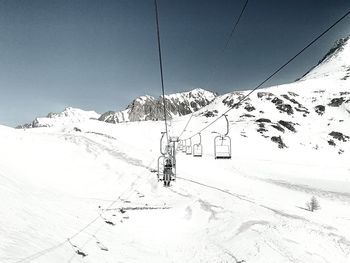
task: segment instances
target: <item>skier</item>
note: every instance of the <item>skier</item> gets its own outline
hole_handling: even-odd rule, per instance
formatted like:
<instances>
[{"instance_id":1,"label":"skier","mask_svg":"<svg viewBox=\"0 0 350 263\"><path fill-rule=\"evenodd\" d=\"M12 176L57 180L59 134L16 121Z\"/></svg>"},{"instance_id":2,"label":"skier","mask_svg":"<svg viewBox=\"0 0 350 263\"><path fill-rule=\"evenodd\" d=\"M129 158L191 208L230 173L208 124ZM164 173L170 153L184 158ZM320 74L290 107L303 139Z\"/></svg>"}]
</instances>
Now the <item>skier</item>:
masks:
<instances>
[{"instance_id":1,"label":"skier","mask_svg":"<svg viewBox=\"0 0 350 263\"><path fill-rule=\"evenodd\" d=\"M170 183L172 175L172 163L170 159L166 159L164 167L163 178L164 186L170 186Z\"/></svg>"}]
</instances>

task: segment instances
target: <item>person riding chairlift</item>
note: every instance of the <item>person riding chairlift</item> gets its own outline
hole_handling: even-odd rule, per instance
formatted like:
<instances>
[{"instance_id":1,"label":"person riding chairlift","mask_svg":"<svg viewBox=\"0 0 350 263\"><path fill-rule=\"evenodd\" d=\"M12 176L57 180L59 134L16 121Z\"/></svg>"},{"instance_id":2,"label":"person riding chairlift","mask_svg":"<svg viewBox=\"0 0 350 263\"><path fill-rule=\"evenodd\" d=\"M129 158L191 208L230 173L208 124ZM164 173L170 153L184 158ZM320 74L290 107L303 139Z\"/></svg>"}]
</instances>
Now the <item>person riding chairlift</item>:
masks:
<instances>
[{"instance_id":1,"label":"person riding chairlift","mask_svg":"<svg viewBox=\"0 0 350 263\"><path fill-rule=\"evenodd\" d=\"M166 159L165 163L164 168L163 178L164 186L170 186L170 184L172 173L172 164L170 159Z\"/></svg>"}]
</instances>

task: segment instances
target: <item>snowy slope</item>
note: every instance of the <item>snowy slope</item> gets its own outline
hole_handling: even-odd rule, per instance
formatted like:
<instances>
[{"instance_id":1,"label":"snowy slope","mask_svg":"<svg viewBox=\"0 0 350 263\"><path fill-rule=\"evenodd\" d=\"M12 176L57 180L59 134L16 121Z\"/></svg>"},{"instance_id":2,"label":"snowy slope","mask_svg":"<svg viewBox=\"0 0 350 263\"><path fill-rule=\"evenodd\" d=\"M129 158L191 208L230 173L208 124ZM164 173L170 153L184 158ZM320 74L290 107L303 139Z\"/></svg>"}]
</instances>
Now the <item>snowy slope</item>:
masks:
<instances>
[{"instance_id":1,"label":"snowy slope","mask_svg":"<svg viewBox=\"0 0 350 263\"><path fill-rule=\"evenodd\" d=\"M178 153L178 180L168 189L157 183L155 173L150 172L156 167L159 146L158 141L164 123L144 122L139 123L111 124L90 120L78 125L82 132L63 130L56 128L44 128L25 130L1 129L1 146L0 157L2 195L0 223L2 227L0 257L5 262L229 262L244 260L248 262L326 262L348 262L350 253L350 216L348 208L350 200L349 155L308 150L298 155L289 149L279 149L273 145L261 140L259 134L251 137L251 143L233 135L234 149L232 161L217 161L213 160L212 145L213 134L208 131L203 133L204 158L200 159ZM313 213L305 210L305 203L312 195L316 195L323 209ZM172 121L171 127L172 133L184 126L187 119ZM269 150L261 154L255 153L256 145ZM86 257L76 254L74 250L86 253ZM23 162L21 166L16 165L19 159ZM35 254L44 249L44 253Z\"/></svg>"},{"instance_id":2,"label":"snowy slope","mask_svg":"<svg viewBox=\"0 0 350 263\"><path fill-rule=\"evenodd\" d=\"M350 125L350 84L348 80L312 79L265 89L254 93L236 109L231 110L228 115L232 128L231 134L239 141L248 140L253 136L259 135L260 139L269 144L273 144L277 147L284 147L298 150L305 148L317 150L333 151L342 154L345 150L350 151L350 133L348 129ZM249 91L243 91L221 96L216 99L208 106L195 113L196 118L192 121L183 136L184 139L196 132L198 126L205 127L199 123L209 123L228 109ZM225 122L223 118L208 129L213 132L225 133ZM276 137L280 143L275 142Z\"/></svg>"},{"instance_id":3,"label":"snowy slope","mask_svg":"<svg viewBox=\"0 0 350 263\"><path fill-rule=\"evenodd\" d=\"M229 112L229 119L235 130L232 134L239 136L239 140L246 138L250 139L252 135L259 134L262 140L268 141L278 147L299 149L310 149L337 152L341 155L345 150L350 151L350 134L349 130L350 124L350 78L345 77L350 74L350 37L337 41L335 45L319 64L310 71L301 79L293 83L266 88L253 93L250 97L237 107ZM203 108L194 114L198 119L191 124L195 126L202 122L210 122L237 103L248 91L242 91L223 95L218 97L209 105ZM224 120L220 120L214 125L210 127L211 131L225 133L225 128L217 128L216 126L225 124ZM190 137L195 130L189 127L183 137Z\"/></svg>"},{"instance_id":4,"label":"snowy slope","mask_svg":"<svg viewBox=\"0 0 350 263\"><path fill-rule=\"evenodd\" d=\"M306 262L350 262L350 139L349 79L340 79L338 74L303 78L294 83L267 88L255 93L239 107L228 113L233 152L231 160L214 160L213 155L213 141L217 133L225 133L225 120L221 119L202 132L203 158L197 158L177 152L177 181L169 188L164 188L157 182L155 172L159 150L159 139L165 123L158 121L131 122L112 124L92 119L35 129L18 130L0 126L0 262L176 262ZM206 106L195 112L181 139L191 136L232 106L247 91L222 95ZM179 135L189 119L190 115L173 118L169 123L170 135ZM305 203L314 195L322 208L314 212L307 211ZM349 48L344 46L338 53L338 58ZM192 138L192 145L198 141L198 135ZM325 61L322 66L332 68Z\"/></svg>"}]
</instances>

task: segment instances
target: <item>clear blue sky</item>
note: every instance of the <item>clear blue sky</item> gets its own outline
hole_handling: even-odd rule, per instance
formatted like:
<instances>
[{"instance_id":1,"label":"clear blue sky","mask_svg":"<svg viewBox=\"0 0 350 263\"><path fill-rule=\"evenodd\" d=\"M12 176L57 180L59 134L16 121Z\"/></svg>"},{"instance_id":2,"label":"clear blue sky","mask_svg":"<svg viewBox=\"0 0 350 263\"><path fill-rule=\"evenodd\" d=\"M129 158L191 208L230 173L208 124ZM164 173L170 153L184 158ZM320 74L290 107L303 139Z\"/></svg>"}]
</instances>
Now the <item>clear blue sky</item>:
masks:
<instances>
[{"instance_id":1,"label":"clear blue sky","mask_svg":"<svg viewBox=\"0 0 350 263\"><path fill-rule=\"evenodd\" d=\"M157 56L153 0L66 0L0 0L0 123L11 126L30 121L36 117L63 110L67 105L102 113L108 110L121 110L136 96L147 94L160 96L159 68ZM252 88L260 81L350 8L350 0L250 0L245 13L228 49L224 53L220 53L245 0L159 0L159 5L165 76L166 94L199 87L216 91L221 94L235 90ZM319 60L337 39L350 34L350 19L348 18L273 80L270 84L290 82L300 76Z\"/></svg>"}]
</instances>

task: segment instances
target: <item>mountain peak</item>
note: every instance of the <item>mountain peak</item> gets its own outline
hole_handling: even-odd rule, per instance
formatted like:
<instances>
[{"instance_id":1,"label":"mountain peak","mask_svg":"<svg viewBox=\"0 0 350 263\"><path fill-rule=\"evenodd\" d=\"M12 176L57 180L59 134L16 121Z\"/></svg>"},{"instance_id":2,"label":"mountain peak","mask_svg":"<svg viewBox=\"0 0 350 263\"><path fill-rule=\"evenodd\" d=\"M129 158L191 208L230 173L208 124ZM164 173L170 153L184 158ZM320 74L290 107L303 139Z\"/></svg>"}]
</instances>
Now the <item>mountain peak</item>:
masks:
<instances>
[{"instance_id":1,"label":"mountain peak","mask_svg":"<svg viewBox=\"0 0 350 263\"><path fill-rule=\"evenodd\" d=\"M94 111L87 111L77 108L70 107L66 107L62 112L57 113L51 112L45 117L39 117L30 123L25 124L17 126L16 128L30 128L45 127L49 127L57 125L61 125L71 123L77 123L88 120L89 119L97 119L101 116L100 115Z\"/></svg>"},{"instance_id":2,"label":"mountain peak","mask_svg":"<svg viewBox=\"0 0 350 263\"><path fill-rule=\"evenodd\" d=\"M336 41L333 46L318 63L318 64L309 70L301 79L302 80L320 78L331 78L341 80L347 80L350 76L350 36L347 36Z\"/></svg>"}]
</instances>

